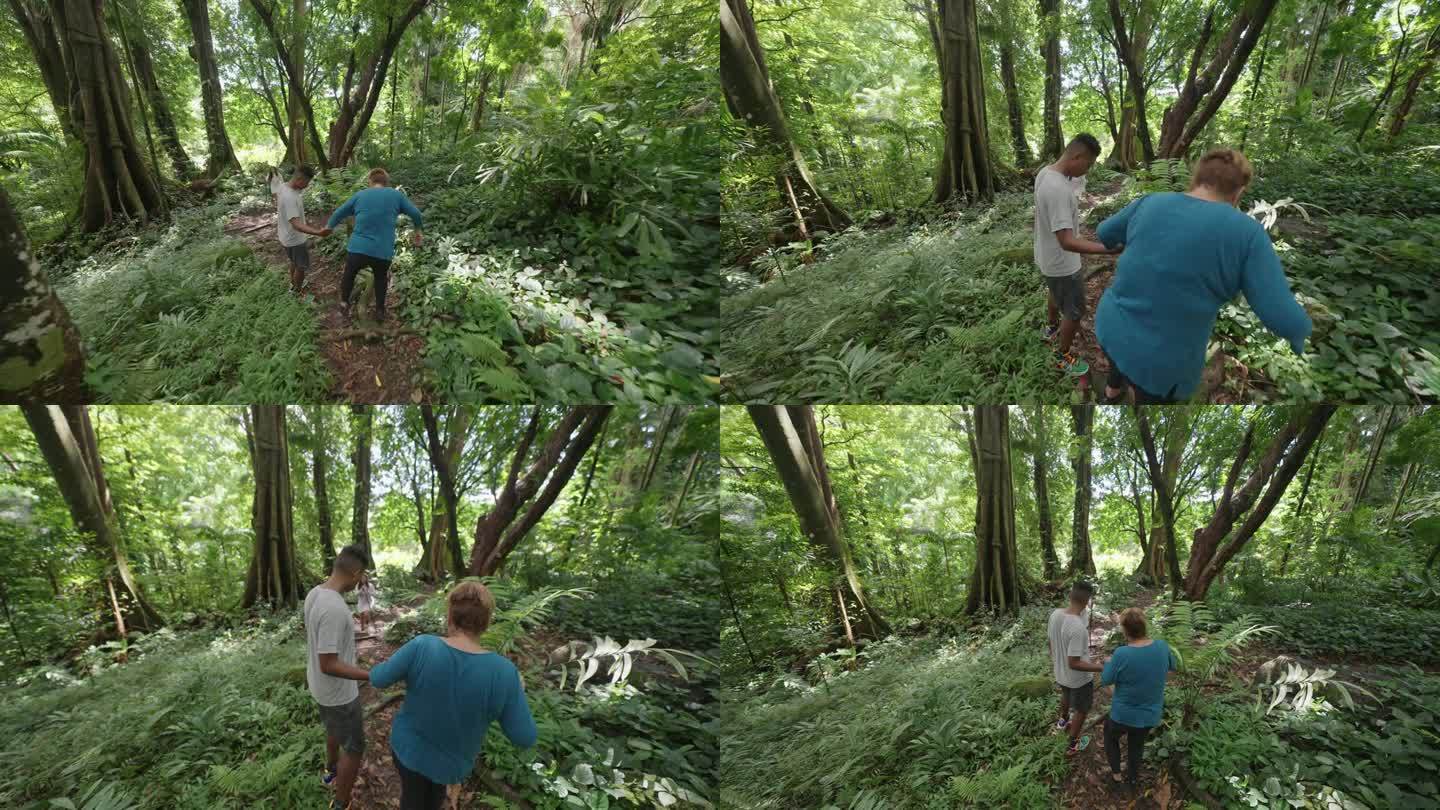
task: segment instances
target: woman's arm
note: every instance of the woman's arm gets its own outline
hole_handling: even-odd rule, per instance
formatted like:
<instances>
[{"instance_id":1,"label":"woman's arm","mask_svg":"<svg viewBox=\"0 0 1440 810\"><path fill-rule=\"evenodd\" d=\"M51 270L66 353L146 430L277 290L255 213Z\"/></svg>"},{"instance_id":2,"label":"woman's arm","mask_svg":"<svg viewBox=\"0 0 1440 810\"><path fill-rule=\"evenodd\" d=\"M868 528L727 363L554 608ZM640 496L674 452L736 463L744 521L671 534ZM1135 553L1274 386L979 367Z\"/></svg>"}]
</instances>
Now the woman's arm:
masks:
<instances>
[{"instance_id":1,"label":"woman's arm","mask_svg":"<svg viewBox=\"0 0 1440 810\"><path fill-rule=\"evenodd\" d=\"M502 730L511 743L521 748L534 746L538 738L538 731L528 704L518 670L515 670L513 690L501 714L500 723Z\"/></svg>"},{"instance_id":2,"label":"woman's arm","mask_svg":"<svg viewBox=\"0 0 1440 810\"><path fill-rule=\"evenodd\" d=\"M1267 234L1257 223L1253 231L1242 273L1242 289L1248 302L1267 329L1288 341L1295 354L1301 354L1306 340L1313 329L1311 319L1295 298L1289 286L1279 259Z\"/></svg>"},{"instance_id":3,"label":"woman's arm","mask_svg":"<svg viewBox=\"0 0 1440 810\"><path fill-rule=\"evenodd\" d=\"M327 224L327 228L332 229L342 221L347 218L353 216L355 212L355 204L358 194L353 195L332 214Z\"/></svg>"},{"instance_id":4,"label":"woman's arm","mask_svg":"<svg viewBox=\"0 0 1440 810\"><path fill-rule=\"evenodd\" d=\"M1103 221L1097 228L1097 240L1112 250L1126 242L1128 225L1131 218L1145 197L1141 196L1120 210Z\"/></svg>"},{"instance_id":5,"label":"woman's arm","mask_svg":"<svg viewBox=\"0 0 1440 810\"><path fill-rule=\"evenodd\" d=\"M1112 655L1105 663L1101 676L1101 687L1114 684L1117 673L1116 656Z\"/></svg>"},{"instance_id":6,"label":"woman's arm","mask_svg":"<svg viewBox=\"0 0 1440 810\"><path fill-rule=\"evenodd\" d=\"M408 678L410 667L416 653L415 649L421 637L417 636L404 645L390 658L371 669L370 674L370 683L377 688L383 688Z\"/></svg>"}]
</instances>

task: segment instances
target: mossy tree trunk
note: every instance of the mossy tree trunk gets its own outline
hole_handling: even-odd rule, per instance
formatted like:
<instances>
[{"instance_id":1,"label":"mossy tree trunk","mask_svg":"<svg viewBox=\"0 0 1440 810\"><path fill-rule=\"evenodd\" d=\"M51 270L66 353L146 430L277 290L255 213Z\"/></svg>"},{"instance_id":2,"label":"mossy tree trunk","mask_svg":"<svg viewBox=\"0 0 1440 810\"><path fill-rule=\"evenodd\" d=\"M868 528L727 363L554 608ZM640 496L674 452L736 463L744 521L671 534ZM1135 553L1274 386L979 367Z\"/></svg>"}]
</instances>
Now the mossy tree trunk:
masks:
<instances>
[{"instance_id":1,"label":"mossy tree trunk","mask_svg":"<svg viewBox=\"0 0 1440 810\"><path fill-rule=\"evenodd\" d=\"M1065 146L1060 120L1061 68L1059 37L1061 26L1060 0L1039 0L1039 19L1042 36L1041 55L1045 64L1044 103L1044 132L1040 156L1043 161L1052 161L1058 158Z\"/></svg>"},{"instance_id":2,"label":"mossy tree trunk","mask_svg":"<svg viewBox=\"0 0 1440 810\"><path fill-rule=\"evenodd\" d=\"M293 525L293 492L291 487L285 405L253 405L249 408L251 456L255 488L252 506L253 549L242 600L242 607L249 608L264 602L273 607L295 607L303 597L304 589L299 577L295 551Z\"/></svg>"},{"instance_id":3,"label":"mossy tree trunk","mask_svg":"<svg viewBox=\"0 0 1440 810\"><path fill-rule=\"evenodd\" d=\"M133 70L137 91L141 93L152 112L160 141L178 178L186 179L194 175L196 169L190 157L184 150L170 105L156 77L152 56L149 36L144 18L130 18L138 24L126 26L123 18L129 11L122 7L115 12L122 36L122 41L128 52Z\"/></svg>"},{"instance_id":4,"label":"mossy tree trunk","mask_svg":"<svg viewBox=\"0 0 1440 810\"><path fill-rule=\"evenodd\" d=\"M443 435L434 409L427 403L422 408L429 459L439 481L441 496L444 503L443 531L437 533L433 525L428 545L429 557L429 574L437 579L442 568L448 568L457 580L465 575L465 567L460 548L458 521L458 505L461 492L457 481L459 464L466 443L471 417L471 412L462 406L455 406L446 418ZM441 552L448 552L448 565L441 565ZM432 515L432 522L441 518L437 515Z\"/></svg>"},{"instance_id":5,"label":"mossy tree trunk","mask_svg":"<svg viewBox=\"0 0 1440 810\"><path fill-rule=\"evenodd\" d=\"M1038 517L1038 529L1040 537L1044 577L1048 580L1055 580L1059 575L1059 562L1054 543L1052 514L1048 498L1048 480L1047 476L1048 454L1047 437L1045 431L1045 405L1036 406L1033 480Z\"/></svg>"},{"instance_id":6,"label":"mossy tree trunk","mask_svg":"<svg viewBox=\"0 0 1440 810\"><path fill-rule=\"evenodd\" d=\"M1025 136L1023 110L1016 78L1014 62L1014 45L1007 39L1001 43L1000 52L1001 76L1006 99L1007 113L1010 129L1013 149L1017 167L1023 168L1030 164L1033 159Z\"/></svg>"},{"instance_id":7,"label":"mossy tree trunk","mask_svg":"<svg viewBox=\"0 0 1440 810\"><path fill-rule=\"evenodd\" d=\"M1124 85L1130 91L1122 103L1122 118L1116 148L1109 161L1118 168L1133 168L1139 157L1147 164L1155 159L1155 151L1149 127L1146 100L1148 85L1145 74L1146 56L1154 18L1153 4L1147 0L1142 0L1132 25L1127 29L1127 22L1118 0L1108 0L1107 7L1109 11L1114 35L1113 43L1124 72ZM1136 139L1140 148L1138 157L1135 151Z\"/></svg>"},{"instance_id":8,"label":"mossy tree trunk","mask_svg":"<svg viewBox=\"0 0 1440 810\"><path fill-rule=\"evenodd\" d=\"M352 425L355 433L352 460L355 478L352 525L352 543L364 549L368 557L372 548L367 524L371 497L372 457L373 405L352 405Z\"/></svg>"},{"instance_id":9,"label":"mossy tree trunk","mask_svg":"<svg viewBox=\"0 0 1440 810\"><path fill-rule=\"evenodd\" d=\"M66 68L62 57L54 19L51 9L44 0L9 0L9 4L26 42L35 58L46 92L66 140L79 140L80 134L74 127L70 112L71 101Z\"/></svg>"},{"instance_id":10,"label":"mossy tree trunk","mask_svg":"<svg viewBox=\"0 0 1440 810\"><path fill-rule=\"evenodd\" d=\"M74 403L88 401L92 396L84 380L86 362L81 339L64 305L55 294L37 260L19 219L4 190L0 187L0 322L8 325L0 339L0 401L38 401L56 403Z\"/></svg>"},{"instance_id":11,"label":"mossy tree trunk","mask_svg":"<svg viewBox=\"0 0 1440 810\"><path fill-rule=\"evenodd\" d=\"M795 512L802 532L821 557L830 563L832 579L828 600L836 604L835 614L849 638L855 636L874 639L882 638L890 633L890 627L881 615L877 605L869 600L844 535L838 507L830 482L830 477L812 406L748 406L748 411L769 453Z\"/></svg>"},{"instance_id":12,"label":"mossy tree trunk","mask_svg":"<svg viewBox=\"0 0 1440 810\"><path fill-rule=\"evenodd\" d=\"M312 467L314 496L316 505L319 539L324 571L331 571L336 554L333 537L333 530L327 485L327 469L328 435L326 427L326 405L312 408L312 418L314 429L313 463Z\"/></svg>"},{"instance_id":13,"label":"mossy tree trunk","mask_svg":"<svg viewBox=\"0 0 1440 810\"><path fill-rule=\"evenodd\" d=\"M1020 588L1010 447L1008 406L975 406L973 419L974 431L973 449L977 484L976 537L975 565L970 578L965 609L966 614L986 610L1017 612L1024 598Z\"/></svg>"},{"instance_id":14,"label":"mossy tree trunk","mask_svg":"<svg viewBox=\"0 0 1440 810\"><path fill-rule=\"evenodd\" d=\"M189 54L196 63L200 80L203 114L206 129L208 149L205 177L214 178L231 169L240 169L240 164L227 133L224 120L223 89L220 81L211 32L208 0L181 0L193 40Z\"/></svg>"},{"instance_id":15,"label":"mossy tree trunk","mask_svg":"<svg viewBox=\"0 0 1440 810\"><path fill-rule=\"evenodd\" d=\"M1068 573L1092 575L1096 572L1089 535L1089 520L1092 496L1092 468L1091 449L1093 438L1094 404L1071 405L1074 438L1072 449L1072 463L1075 479L1075 496L1073 516L1071 557L1068 564Z\"/></svg>"},{"instance_id":16,"label":"mossy tree trunk","mask_svg":"<svg viewBox=\"0 0 1440 810\"><path fill-rule=\"evenodd\" d=\"M942 204L961 198L968 203L992 200L995 190L988 138L981 59L975 0L939 0L938 9L933 16L933 35L936 39L942 80L942 119L944 126L944 137L933 199Z\"/></svg>"},{"instance_id":17,"label":"mossy tree trunk","mask_svg":"<svg viewBox=\"0 0 1440 810\"><path fill-rule=\"evenodd\" d=\"M117 632L124 637L126 623L125 614L130 614L129 625L139 625L149 632L164 625L163 617L149 601L131 570L122 542L95 434L87 407L78 405L47 405L23 403L21 408L77 527L95 537L93 549L105 566L101 580L119 579L121 594L129 605L121 608L118 599L113 602Z\"/></svg>"},{"instance_id":18,"label":"mossy tree trunk","mask_svg":"<svg viewBox=\"0 0 1440 810\"><path fill-rule=\"evenodd\" d=\"M128 94L103 16L103 1L49 0L67 77L71 119L84 147L80 222L83 232L94 232L122 220L145 223L165 215L168 206L157 182L138 145L130 122Z\"/></svg>"}]
</instances>

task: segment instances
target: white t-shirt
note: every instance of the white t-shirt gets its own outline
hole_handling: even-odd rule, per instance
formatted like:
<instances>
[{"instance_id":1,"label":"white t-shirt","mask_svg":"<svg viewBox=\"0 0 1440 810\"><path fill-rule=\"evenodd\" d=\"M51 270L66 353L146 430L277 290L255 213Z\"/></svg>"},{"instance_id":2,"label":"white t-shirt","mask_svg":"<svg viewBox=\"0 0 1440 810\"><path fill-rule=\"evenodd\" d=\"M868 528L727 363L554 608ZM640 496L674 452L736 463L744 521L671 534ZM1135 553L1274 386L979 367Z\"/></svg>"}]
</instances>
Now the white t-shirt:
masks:
<instances>
[{"instance_id":1,"label":"white t-shirt","mask_svg":"<svg viewBox=\"0 0 1440 810\"><path fill-rule=\"evenodd\" d=\"M286 247L295 247L306 243L308 236L296 230L291 224L291 218L298 217L304 222L305 214L302 193L277 177L272 179L271 190L277 197L277 230L280 243Z\"/></svg>"},{"instance_id":2,"label":"white t-shirt","mask_svg":"<svg viewBox=\"0 0 1440 810\"><path fill-rule=\"evenodd\" d=\"M1048 635L1051 653L1053 674L1056 683L1068 687L1079 687L1092 680L1092 673L1073 669L1068 664L1068 656L1074 656L1089 662L1089 610L1084 611L1080 616L1073 615L1063 608L1052 611L1048 625Z\"/></svg>"},{"instance_id":3,"label":"white t-shirt","mask_svg":"<svg viewBox=\"0 0 1440 810\"><path fill-rule=\"evenodd\" d=\"M1068 228L1074 231L1079 223L1077 196L1084 187L1082 177L1073 181L1060 172L1046 166L1036 173L1034 185L1035 208L1034 223L1034 260L1043 275L1053 277L1069 276L1081 271L1081 254L1064 250L1055 235L1056 231Z\"/></svg>"},{"instance_id":4,"label":"white t-shirt","mask_svg":"<svg viewBox=\"0 0 1440 810\"><path fill-rule=\"evenodd\" d=\"M354 680L332 676L321 672L319 666L319 654L336 653L339 660L353 666L357 659L352 614L343 597L337 592L321 585L314 588L308 593L304 605L303 613L307 642L307 684L312 695L320 706L338 706L347 704L358 698L358 683Z\"/></svg>"}]
</instances>

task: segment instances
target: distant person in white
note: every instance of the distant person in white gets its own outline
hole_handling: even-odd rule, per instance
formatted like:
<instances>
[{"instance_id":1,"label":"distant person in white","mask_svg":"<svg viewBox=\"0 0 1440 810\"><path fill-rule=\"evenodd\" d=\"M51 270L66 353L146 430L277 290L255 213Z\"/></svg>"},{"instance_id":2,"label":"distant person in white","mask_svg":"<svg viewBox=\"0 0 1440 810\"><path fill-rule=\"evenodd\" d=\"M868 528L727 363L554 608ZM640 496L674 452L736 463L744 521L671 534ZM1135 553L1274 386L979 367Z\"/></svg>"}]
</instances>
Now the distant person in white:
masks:
<instances>
[{"instance_id":1,"label":"distant person in white","mask_svg":"<svg viewBox=\"0 0 1440 810\"><path fill-rule=\"evenodd\" d=\"M1103 671L1103 664L1090 661L1089 648L1089 605L1094 593L1094 586L1084 581L1076 581L1070 590L1068 607L1052 610L1048 624L1048 647L1052 663L1053 676L1061 691L1060 714L1055 728L1062 730L1069 729L1070 742L1067 748L1067 755L1073 755L1087 747L1090 740L1089 735L1081 735L1086 717L1093 704L1094 685L1092 673Z\"/></svg>"},{"instance_id":2,"label":"distant person in white","mask_svg":"<svg viewBox=\"0 0 1440 810\"><path fill-rule=\"evenodd\" d=\"M306 223L302 193L316 174L313 167L303 164L296 167L289 181L283 181L277 171L270 174L269 183L277 210L277 232L278 238L290 261L290 285L292 291L297 292L308 285L306 274L310 266L307 234L323 238L332 234L331 228L317 228Z\"/></svg>"}]
</instances>

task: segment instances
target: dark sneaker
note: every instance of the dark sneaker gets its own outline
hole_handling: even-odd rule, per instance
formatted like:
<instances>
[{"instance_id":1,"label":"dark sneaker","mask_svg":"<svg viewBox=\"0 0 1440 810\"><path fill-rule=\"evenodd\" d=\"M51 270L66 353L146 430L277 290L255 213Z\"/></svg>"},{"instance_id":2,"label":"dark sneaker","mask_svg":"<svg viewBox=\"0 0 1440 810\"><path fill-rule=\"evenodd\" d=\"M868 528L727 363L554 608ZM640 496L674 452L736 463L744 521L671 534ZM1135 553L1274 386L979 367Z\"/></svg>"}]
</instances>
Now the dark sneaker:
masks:
<instances>
[{"instance_id":1,"label":"dark sneaker","mask_svg":"<svg viewBox=\"0 0 1440 810\"><path fill-rule=\"evenodd\" d=\"M1048 341L1052 340L1059 330L1059 326L1052 326L1048 325L1042 329L1042 335L1044 340Z\"/></svg>"},{"instance_id":2,"label":"dark sneaker","mask_svg":"<svg viewBox=\"0 0 1440 810\"><path fill-rule=\"evenodd\" d=\"M1059 730L1064 730L1068 728L1069 722L1069 718L1059 718L1054 725L1054 729Z\"/></svg>"},{"instance_id":3,"label":"dark sneaker","mask_svg":"<svg viewBox=\"0 0 1440 810\"><path fill-rule=\"evenodd\" d=\"M322 776L322 783L327 787L331 787L336 777L336 770L327 770Z\"/></svg>"}]
</instances>

